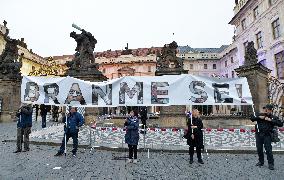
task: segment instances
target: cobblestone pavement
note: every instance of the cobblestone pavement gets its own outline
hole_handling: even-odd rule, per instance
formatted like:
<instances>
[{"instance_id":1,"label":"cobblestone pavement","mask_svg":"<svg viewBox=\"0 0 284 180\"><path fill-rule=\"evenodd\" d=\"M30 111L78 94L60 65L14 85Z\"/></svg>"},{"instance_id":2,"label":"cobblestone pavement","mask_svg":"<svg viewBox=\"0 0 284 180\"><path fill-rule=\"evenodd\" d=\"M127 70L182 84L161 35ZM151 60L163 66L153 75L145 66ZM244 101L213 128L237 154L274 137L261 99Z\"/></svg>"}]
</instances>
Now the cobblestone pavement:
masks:
<instances>
[{"instance_id":1,"label":"cobblestone pavement","mask_svg":"<svg viewBox=\"0 0 284 180\"><path fill-rule=\"evenodd\" d=\"M12 153L16 148L16 144L11 142L7 143L1 141L16 135L15 123L2 123L0 126L0 179L4 180L23 179L27 180L34 179L113 179L187 179L271 179L283 179L284 165L284 155L278 154L274 155L275 159L275 165L276 169L272 171L267 168L267 163L261 168L254 166L257 161L257 156L253 154L204 154L205 165L200 165L196 161L190 166L188 154L180 153L173 153L153 152L149 151L149 159L147 152L142 152L138 154L139 164L127 164L126 161L127 152L104 151L85 149L79 148L78 153L76 158L71 156L71 147L68 147L68 152L66 157L55 157L53 156L57 151L59 147L31 145L31 151L16 154ZM34 129L40 129L40 123L34 123Z\"/></svg>"},{"instance_id":2,"label":"cobblestone pavement","mask_svg":"<svg viewBox=\"0 0 284 180\"><path fill-rule=\"evenodd\" d=\"M138 154L138 164L127 164L126 159L126 152L96 151L91 151L80 148L76 158L72 157L70 152L72 148L68 148L68 152L67 156L56 157L52 156L58 151L58 147L31 145L31 151L15 154L11 152L15 149L15 143L0 143L0 157L1 161L0 168L0 179L5 180L22 179L26 180L35 179L109 179L183 179L258 179L283 179L284 165L284 155L275 155L276 162L275 163L276 169L272 171L268 169L267 164L261 168L254 166L257 161L256 155L248 154L237 155L231 154L210 154L204 156L205 165L199 165L196 161L190 165L188 160L189 158L187 154L175 153L167 153L149 152L149 158L147 152L142 152Z\"/></svg>"}]
</instances>

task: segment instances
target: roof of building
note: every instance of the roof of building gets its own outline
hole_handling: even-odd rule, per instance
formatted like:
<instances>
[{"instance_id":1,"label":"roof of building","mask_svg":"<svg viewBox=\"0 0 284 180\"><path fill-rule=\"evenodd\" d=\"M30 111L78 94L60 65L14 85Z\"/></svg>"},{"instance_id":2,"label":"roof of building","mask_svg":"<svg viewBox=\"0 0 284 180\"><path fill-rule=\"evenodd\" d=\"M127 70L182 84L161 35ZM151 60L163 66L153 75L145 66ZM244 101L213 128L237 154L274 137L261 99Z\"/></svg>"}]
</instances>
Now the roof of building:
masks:
<instances>
[{"instance_id":1,"label":"roof of building","mask_svg":"<svg viewBox=\"0 0 284 180\"><path fill-rule=\"evenodd\" d=\"M223 45L219 48L192 48L189 46L179 46L178 48L178 52L181 53L187 53L191 52L198 53L219 53L221 52L229 46L227 45Z\"/></svg>"},{"instance_id":2,"label":"roof of building","mask_svg":"<svg viewBox=\"0 0 284 180\"><path fill-rule=\"evenodd\" d=\"M233 25L233 23L241 13L243 10L244 9L250 4L248 3L254 2L252 0L248 0L240 9L233 17L230 21L229 24Z\"/></svg>"},{"instance_id":3,"label":"roof of building","mask_svg":"<svg viewBox=\"0 0 284 180\"><path fill-rule=\"evenodd\" d=\"M144 57L151 54L156 54L157 51L161 51L162 48L160 47L153 47L149 48L145 48L131 49L132 51L132 55L135 56L144 56ZM108 50L106 51L101 52L97 52L96 51L95 56L98 57L115 58L121 56L123 51L124 50L119 50L111 51L113 50Z\"/></svg>"}]
</instances>

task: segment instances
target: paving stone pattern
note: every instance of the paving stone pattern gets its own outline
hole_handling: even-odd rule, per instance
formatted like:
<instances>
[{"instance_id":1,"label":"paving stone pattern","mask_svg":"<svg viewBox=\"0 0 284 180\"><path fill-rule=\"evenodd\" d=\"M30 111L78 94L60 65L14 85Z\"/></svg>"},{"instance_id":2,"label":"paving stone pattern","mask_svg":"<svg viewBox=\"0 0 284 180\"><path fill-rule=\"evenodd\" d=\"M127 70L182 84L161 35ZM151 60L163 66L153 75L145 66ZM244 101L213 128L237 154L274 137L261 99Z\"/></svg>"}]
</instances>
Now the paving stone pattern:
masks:
<instances>
[{"instance_id":1,"label":"paving stone pattern","mask_svg":"<svg viewBox=\"0 0 284 180\"><path fill-rule=\"evenodd\" d=\"M96 151L91 151L83 149L79 149L76 159L71 156L71 148L69 148L67 156L56 157L52 156L58 151L58 147L31 145L31 151L16 154L12 153L15 147L15 143L0 143L0 179L5 180L22 179L26 180L35 179L53 179L57 180L72 179L116 179L120 180L129 179L143 179L147 180L158 179L246 179L266 180L271 179L283 179L284 164L283 155L275 155L275 164L276 170L273 171L269 170L266 162L265 166L260 168L255 166L257 159L257 155L247 154L238 155L230 154L212 154L204 155L205 165L198 164L196 158L194 164L189 164L189 159L188 154L178 153L165 153L149 152L149 159L146 151L138 154L138 164L127 164L126 159L126 152Z\"/></svg>"},{"instance_id":2,"label":"paving stone pattern","mask_svg":"<svg viewBox=\"0 0 284 180\"><path fill-rule=\"evenodd\" d=\"M195 161L191 166L189 163L189 155L185 153L171 153L155 152L149 151L149 159L148 152L140 152L138 155L138 164L126 164L127 152L103 151L79 148L76 159L70 155L72 148L68 147L67 152L67 156L57 157L52 156L58 151L58 147L35 145L31 145L31 151L16 154L12 153L16 148L15 142L1 142L5 139L10 138L15 138L16 132L16 123L2 123L0 126L0 179L5 180L24 179L22 180L39 179L49 179L53 180L78 179L116 179L120 180L129 179L143 179L147 180L158 179L213 179L234 179L279 180L283 179L284 163L284 155L278 154L274 155L275 159L275 171L268 170L267 161L264 167L259 168L254 166L257 161L257 156L254 154L212 154L204 153L203 158L206 164L202 165L198 164L195 156ZM33 130L41 129L39 122L34 122ZM114 133L117 131L111 131L108 133ZM51 123L47 124L52 127Z\"/></svg>"}]
</instances>

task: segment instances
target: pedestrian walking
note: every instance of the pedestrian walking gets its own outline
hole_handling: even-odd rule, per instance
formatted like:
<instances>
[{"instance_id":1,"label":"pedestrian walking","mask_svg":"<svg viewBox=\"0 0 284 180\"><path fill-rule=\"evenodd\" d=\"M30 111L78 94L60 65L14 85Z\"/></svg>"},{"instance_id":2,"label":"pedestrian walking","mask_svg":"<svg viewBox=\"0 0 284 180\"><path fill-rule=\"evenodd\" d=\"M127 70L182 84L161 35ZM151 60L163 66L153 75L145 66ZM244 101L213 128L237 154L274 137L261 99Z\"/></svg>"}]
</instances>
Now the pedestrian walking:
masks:
<instances>
[{"instance_id":1,"label":"pedestrian walking","mask_svg":"<svg viewBox=\"0 0 284 180\"><path fill-rule=\"evenodd\" d=\"M29 134L31 133L32 121L32 115L33 111L32 106L31 104L22 104L19 109L16 116L18 117L17 126L17 150L13 153L17 153L22 151L22 143L24 143L24 150L23 152L29 151L30 150L29 145Z\"/></svg>"},{"instance_id":2,"label":"pedestrian walking","mask_svg":"<svg viewBox=\"0 0 284 180\"><path fill-rule=\"evenodd\" d=\"M196 109L195 108L192 112L192 116L188 117L187 126L188 124L188 130L185 136L186 140L187 138L187 143L189 146L190 164L192 164L193 163L194 147L196 147L196 150L198 161L200 164L204 164L201 154L201 149L204 149L203 138L203 131L202 133L203 125L202 121L200 118L199 111Z\"/></svg>"},{"instance_id":3,"label":"pedestrian walking","mask_svg":"<svg viewBox=\"0 0 284 180\"><path fill-rule=\"evenodd\" d=\"M137 163L137 149L139 138L139 126L138 113L131 110L130 113L129 117L126 120L124 124L125 128L126 126L125 143L128 144L129 152L129 157L128 161L129 163L134 162L132 163ZM133 157L134 155L134 159L133 161Z\"/></svg>"},{"instance_id":4,"label":"pedestrian walking","mask_svg":"<svg viewBox=\"0 0 284 180\"><path fill-rule=\"evenodd\" d=\"M255 135L256 139L256 145L258 156L258 163L255 165L260 167L264 165L264 160L263 145L264 147L266 152L268 164L268 166L270 170L274 170L274 160L272 151L272 147L271 143L272 133L274 126L282 127L283 126L283 122L279 120L280 119L272 114L273 110L273 105L269 104L266 105L266 110L263 112L251 117L251 121L256 122L257 122L256 127L256 131Z\"/></svg>"},{"instance_id":5,"label":"pedestrian walking","mask_svg":"<svg viewBox=\"0 0 284 180\"><path fill-rule=\"evenodd\" d=\"M73 140L73 148L72 153L75 158L76 156L78 145L78 139L79 127L80 127L84 124L84 120L83 116L79 113L77 112L77 108L75 107L71 107L70 110L69 114L67 115L67 127L65 123L64 127L64 135L61 146L59 150L55 156L59 156L63 155L65 148L65 135L66 137L66 145L68 141L71 136ZM66 117L64 120L63 118L63 122L64 124L66 121Z\"/></svg>"}]
</instances>

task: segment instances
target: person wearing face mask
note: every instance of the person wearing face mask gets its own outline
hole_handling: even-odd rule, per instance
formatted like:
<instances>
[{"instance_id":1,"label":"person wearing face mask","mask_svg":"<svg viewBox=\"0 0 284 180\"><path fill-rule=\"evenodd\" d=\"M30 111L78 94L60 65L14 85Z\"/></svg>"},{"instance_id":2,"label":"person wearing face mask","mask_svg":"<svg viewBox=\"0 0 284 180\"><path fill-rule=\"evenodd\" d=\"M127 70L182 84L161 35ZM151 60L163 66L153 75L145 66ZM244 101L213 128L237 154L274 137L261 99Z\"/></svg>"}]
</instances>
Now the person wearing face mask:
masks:
<instances>
[{"instance_id":1,"label":"person wearing face mask","mask_svg":"<svg viewBox=\"0 0 284 180\"><path fill-rule=\"evenodd\" d=\"M132 163L137 163L137 149L139 138L139 126L138 113L131 110L130 113L130 115L126 120L124 124L124 125L126 128L125 141L127 145L128 143L129 153L129 157L128 161L129 163L134 162ZM134 161L133 158L133 154L134 156Z\"/></svg>"},{"instance_id":2,"label":"person wearing face mask","mask_svg":"<svg viewBox=\"0 0 284 180\"><path fill-rule=\"evenodd\" d=\"M271 142L272 142L271 138L271 134L274 127L275 126L282 127L284 123L280 121L278 117L277 117L272 114L273 110L273 105L269 104L268 103L265 107L266 109L261 113L255 116L251 116L251 121L256 122L257 122L256 127L256 135L255 133L256 141L256 145L258 156L259 162L255 165L260 167L264 165L264 160L263 145L264 147L266 152L268 163L268 167L270 170L274 170L274 160L272 152L272 147Z\"/></svg>"},{"instance_id":3,"label":"person wearing face mask","mask_svg":"<svg viewBox=\"0 0 284 180\"><path fill-rule=\"evenodd\" d=\"M188 131L186 136L187 138L187 144L189 145L190 163L191 164L193 163L194 147L196 147L196 150L198 161L200 164L204 164L203 159L202 161L201 151L204 147L203 142L203 131L202 133L203 125L201 118L200 120L199 111L196 109L195 108L192 112L192 119L188 121L187 126L188 124Z\"/></svg>"},{"instance_id":4,"label":"person wearing face mask","mask_svg":"<svg viewBox=\"0 0 284 180\"><path fill-rule=\"evenodd\" d=\"M72 152L74 157L76 157L76 154L78 146L78 139L79 127L80 127L84 124L84 120L83 116L79 113L78 114L77 109L76 107L72 107L70 108L70 112L67 116L67 125L66 127L66 123L64 127L65 136L63 138L62 143L60 149L57 154L54 155L57 156L63 155L65 148L65 137L66 135L66 145L68 141L71 136L73 140L73 148ZM63 120L64 124L66 121L66 118L64 118Z\"/></svg>"}]
</instances>

